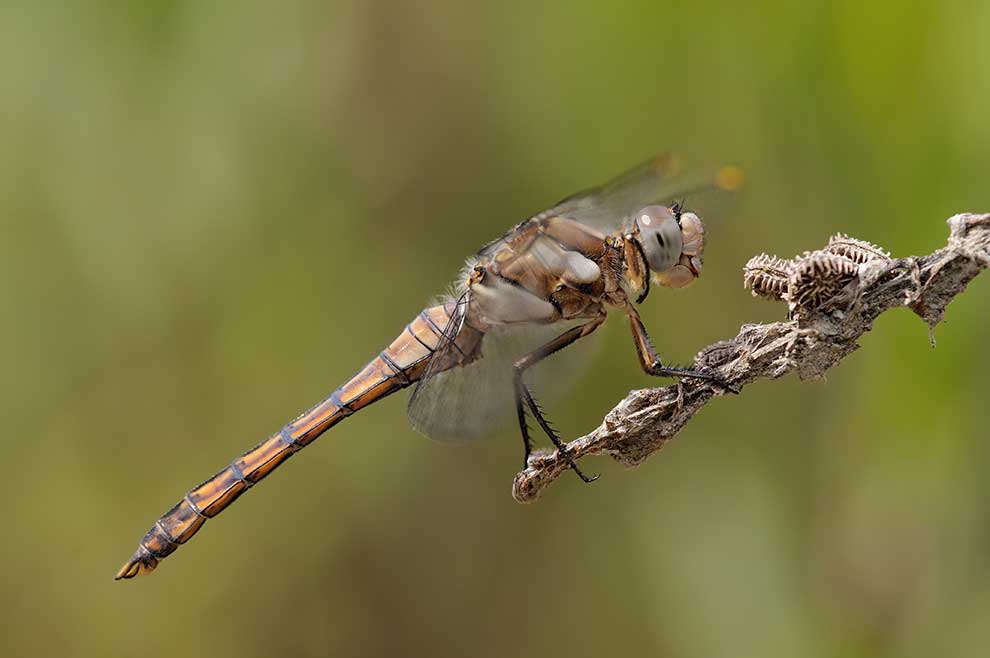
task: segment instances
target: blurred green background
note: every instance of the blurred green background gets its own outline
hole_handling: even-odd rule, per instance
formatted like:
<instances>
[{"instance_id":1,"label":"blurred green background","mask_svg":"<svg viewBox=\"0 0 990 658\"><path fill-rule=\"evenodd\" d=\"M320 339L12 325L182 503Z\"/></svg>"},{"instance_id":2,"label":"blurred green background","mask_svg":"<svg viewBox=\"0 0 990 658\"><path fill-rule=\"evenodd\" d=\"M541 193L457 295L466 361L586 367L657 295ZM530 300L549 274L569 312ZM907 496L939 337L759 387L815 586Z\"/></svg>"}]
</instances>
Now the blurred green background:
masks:
<instances>
[{"instance_id":1,"label":"blurred green background","mask_svg":"<svg viewBox=\"0 0 990 658\"><path fill-rule=\"evenodd\" d=\"M987 367L989 276L979 278L951 308L932 351L924 324L906 310L885 315L826 383L762 382L705 410L662 454L630 472L601 457L586 464L603 478L590 487L566 476L535 505L519 506L509 496L521 444L512 430L486 442L456 448L422 439L408 428L400 395L342 424L215 521L150 576L117 584L110 578L150 524L186 491L339 385L396 335L484 241L576 189L605 179L656 150L672 150L690 163L740 162L750 182L731 217L711 222L705 276L688 291L654 293L641 311L663 356L681 362L745 322L781 319L784 307L752 299L741 287L741 265L760 250L791 256L842 230L903 255L929 252L946 242L945 218L958 211L990 211L986 174L990 143L990 5L984 2L632 3L569 3L556 9L525 2L469 5L458 2L8 2L0 6L0 279L5 530L0 552L4 656L525 656L986 656L990 642L990 457ZM549 411L570 437L588 430L631 388L646 386L624 323L611 321L587 371Z\"/></svg>"}]
</instances>

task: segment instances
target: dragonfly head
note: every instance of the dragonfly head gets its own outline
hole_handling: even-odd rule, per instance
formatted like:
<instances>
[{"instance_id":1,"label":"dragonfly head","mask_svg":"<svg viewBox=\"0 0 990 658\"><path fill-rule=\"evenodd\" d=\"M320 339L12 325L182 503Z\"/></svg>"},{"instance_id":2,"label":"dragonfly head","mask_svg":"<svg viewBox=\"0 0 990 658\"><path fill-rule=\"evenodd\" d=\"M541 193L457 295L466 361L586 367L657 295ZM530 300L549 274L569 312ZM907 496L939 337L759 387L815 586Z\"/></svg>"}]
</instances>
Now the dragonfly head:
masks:
<instances>
[{"instance_id":1,"label":"dragonfly head","mask_svg":"<svg viewBox=\"0 0 990 658\"><path fill-rule=\"evenodd\" d=\"M678 203L671 207L663 206L646 206L635 215L635 234L652 274L652 279L659 285L672 288L684 287L693 282L700 274L702 266L701 256L704 246L704 229L701 220L695 213L682 211Z\"/></svg>"}]
</instances>

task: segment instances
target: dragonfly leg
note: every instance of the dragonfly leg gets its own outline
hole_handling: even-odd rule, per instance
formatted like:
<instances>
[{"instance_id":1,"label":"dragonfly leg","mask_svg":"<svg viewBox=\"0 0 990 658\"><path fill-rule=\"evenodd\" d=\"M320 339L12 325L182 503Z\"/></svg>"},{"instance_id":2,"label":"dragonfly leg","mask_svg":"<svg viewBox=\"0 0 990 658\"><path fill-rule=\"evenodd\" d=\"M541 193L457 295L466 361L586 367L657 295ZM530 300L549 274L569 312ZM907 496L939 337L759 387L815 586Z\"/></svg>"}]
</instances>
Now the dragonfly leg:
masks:
<instances>
[{"instance_id":1,"label":"dragonfly leg","mask_svg":"<svg viewBox=\"0 0 990 658\"><path fill-rule=\"evenodd\" d=\"M550 423L545 418L542 411L526 385L520 381L517 385L516 395L518 400L521 395L537 422L567 462L569 466L580 478L584 483L591 483L598 479L599 475L587 476L578 466L566 446Z\"/></svg>"},{"instance_id":2,"label":"dragonfly leg","mask_svg":"<svg viewBox=\"0 0 990 658\"><path fill-rule=\"evenodd\" d=\"M523 402L523 397L520 395L518 383L515 390L515 402L520 430L524 445L524 459L523 470L529 467L529 460L532 450L532 441L529 434L529 429L526 417L526 411Z\"/></svg>"},{"instance_id":3,"label":"dragonfly leg","mask_svg":"<svg viewBox=\"0 0 990 658\"><path fill-rule=\"evenodd\" d=\"M578 476L586 483L593 482L598 476L589 477L582 472L568 452L567 448L553 427L547 420L524 380L525 371L543 359L566 347L581 338L590 334L603 323L604 315L585 324L571 329L521 358L514 365L515 402L525 449L524 467L528 466L528 461L532 446L525 414L527 406L541 428Z\"/></svg>"},{"instance_id":4,"label":"dragonfly leg","mask_svg":"<svg viewBox=\"0 0 990 658\"><path fill-rule=\"evenodd\" d=\"M709 382L732 393L736 394L740 391L723 378L715 373L692 368L681 368L665 366L658 355L636 310L629 305L626 310L640 362L643 369L647 374L663 377L690 377Z\"/></svg>"}]
</instances>

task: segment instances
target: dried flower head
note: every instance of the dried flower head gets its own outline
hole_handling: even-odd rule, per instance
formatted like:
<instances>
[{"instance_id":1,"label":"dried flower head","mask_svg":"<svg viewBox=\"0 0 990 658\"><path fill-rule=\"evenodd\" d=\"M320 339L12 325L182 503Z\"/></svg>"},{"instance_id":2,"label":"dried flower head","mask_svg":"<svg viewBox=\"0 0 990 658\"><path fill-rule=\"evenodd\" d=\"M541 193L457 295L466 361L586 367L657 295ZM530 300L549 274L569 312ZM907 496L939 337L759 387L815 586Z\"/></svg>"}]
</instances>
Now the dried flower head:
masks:
<instances>
[{"instance_id":1,"label":"dried flower head","mask_svg":"<svg viewBox=\"0 0 990 658\"><path fill-rule=\"evenodd\" d=\"M815 309L839 295L847 285L858 277L859 266L853 259L823 250L811 252L806 252L794 259L788 286L787 298L792 309L802 308L806 310Z\"/></svg>"},{"instance_id":2,"label":"dried flower head","mask_svg":"<svg viewBox=\"0 0 990 658\"><path fill-rule=\"evenodd\" d=\"M844 234L840 233L831 237L825 250L829 252L849 259L859 264L863 264L875 259L890 260L890 254L881 248L871 243L853 238Z\"/></svg>"},{"instance_id":3,"label":"dried flower head","mask_svg":"<svg viewBox=\"0 0 990 658\"><path fill-rule=\"evenodd\" d=\"M753 297L762 297L775 300L785 299L792 263L779 257L765 254L761 254L750 259L744 267L744 288L751 289Z\"/></svg>"}]
</instances>

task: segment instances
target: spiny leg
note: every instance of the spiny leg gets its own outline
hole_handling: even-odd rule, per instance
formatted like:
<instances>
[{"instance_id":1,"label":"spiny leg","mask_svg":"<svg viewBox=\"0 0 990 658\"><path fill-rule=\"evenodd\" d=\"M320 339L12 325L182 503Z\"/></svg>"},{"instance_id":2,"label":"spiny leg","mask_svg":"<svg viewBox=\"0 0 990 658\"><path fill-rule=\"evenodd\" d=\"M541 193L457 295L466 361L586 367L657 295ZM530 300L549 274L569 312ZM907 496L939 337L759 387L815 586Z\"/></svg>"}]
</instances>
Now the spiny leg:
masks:
<instances>
[{"instance_id":1,"label":"spiny leg","mask_svg":"<svg viewBox=\"0 0 990 658\"><path fill-rule=\"evenodd\" d=\"M529 429L526 416L526 411L523 403L523 399L520 394L518 385L516 385L514 396L520 430L524 445L524 462L523 469L528 468L529 460L532 450L532 441L529 434Z\"/></svg>"},{"instance_id":2,"label":"spiny leg","mask_svg":"<svg viewBox=\"0 0 990 658\"><path fill-rule=\"evenodd\" d=\"M598 479L599 475L589 477L580 469L570 453L566 445L560 438L556 431L545 417L541 409L528 388L520 377L517 389L517 397L522 396L537 422L557 449L559 453L567 462L569 466L580 478L584 483L591 483Z\"/></svg>"},{"instance_id":3,"label":"spiny leg","mask_svg":"<svg viewBox=\"0 0 990 658\"><path fill-rule=\"evenodd\" d=\"M732 393L740 392L718 374L691 368L682 368L664 366L656 351L636 310L631 306L627 306L626 311L642 368L648 375L664 377L690 377L709 382Z\"/></svg>"},{"instance_id":4,"label":"spiny leg","mask_svg":"<svg viewBox=\"0 0 990 658\"><path fill-rule=\"evenodd\" d=\"M555 353L579 339L592 333L604 320L604 316L600 316L583 325L571 329L521 358L514 364L515 403L525 450L524 465L528 467L528 461L532 445L526 420L524 402L540 426L550 439L563 457L567 460L569 465L584 482L593 482L598 476L590 478L583 473L571 457L566 447L548 421L525 383L523 376L525 371L543 359Z\"/></svg>"}]
</instances>

